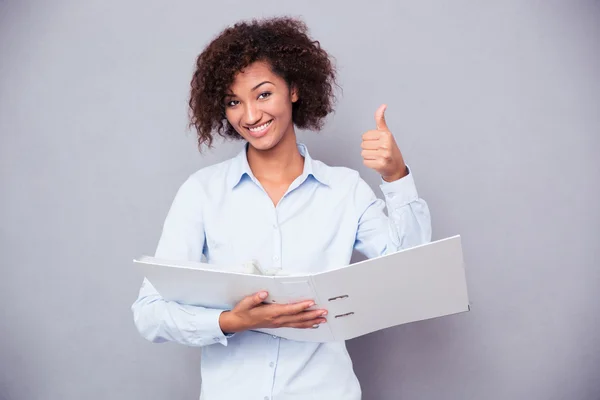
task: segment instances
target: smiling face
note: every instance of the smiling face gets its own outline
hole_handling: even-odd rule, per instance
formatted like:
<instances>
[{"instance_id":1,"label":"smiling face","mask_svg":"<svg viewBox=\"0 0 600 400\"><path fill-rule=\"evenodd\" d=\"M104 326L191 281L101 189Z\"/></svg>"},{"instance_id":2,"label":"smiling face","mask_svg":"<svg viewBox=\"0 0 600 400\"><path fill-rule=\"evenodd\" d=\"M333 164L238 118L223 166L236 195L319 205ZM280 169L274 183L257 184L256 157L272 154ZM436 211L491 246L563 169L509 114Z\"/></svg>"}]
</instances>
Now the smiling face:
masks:
<instances>
[{"instance_id":1,"label":"smiling face","mask_svg":"<svg viewBox=\"0 0 600 400\"><path fill-rule=\"evenodd\" d=\"M269 64L265 62L255 62L237 74L227 93L225 100L225 112L228 121L241 136L248 141L251 146L258 150L269 150L277 146L286 135L295 136L294 126L292 120L292 105L299 99L295 89L290 89L285 80L273 72Z\"/></svg>"}]
</instances>

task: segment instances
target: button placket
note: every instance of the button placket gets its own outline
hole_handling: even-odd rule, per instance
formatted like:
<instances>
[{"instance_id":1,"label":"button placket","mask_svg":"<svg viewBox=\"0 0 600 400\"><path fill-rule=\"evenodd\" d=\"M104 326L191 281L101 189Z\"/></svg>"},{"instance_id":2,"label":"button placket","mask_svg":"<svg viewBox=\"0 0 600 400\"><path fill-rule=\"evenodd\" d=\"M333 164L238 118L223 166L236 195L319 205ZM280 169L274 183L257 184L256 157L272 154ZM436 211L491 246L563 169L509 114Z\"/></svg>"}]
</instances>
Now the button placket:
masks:
<instances>
[{"instance_id":1,"label":"button placket","mask_svg":"<svg viewBox=\"0 0 600 400\"><path fill-rule=\"evenodd\" d=\"M265 393L271 393L274 385L275 375L275 368L277 364L280 343L277 336L272 335L273 339L269 341L270 345L266 360L264 361L268 362L269 368L271 369L271 373L269 373L269 379L265 383ZM272 396L265 396L264 399L270 399Z\"/></svg>"},{"instance_id":2,"label":"button placket","mask_svg":"<svg viewBox=\"0 0 600 400\"><path fill-rule=\"evenodd\" d=\"M272 262L272 269L281 269L281 229L278 220L277 209L274 212L274 218L275 220L273 224L273 241Z\"/></svg>"}]
</instances>

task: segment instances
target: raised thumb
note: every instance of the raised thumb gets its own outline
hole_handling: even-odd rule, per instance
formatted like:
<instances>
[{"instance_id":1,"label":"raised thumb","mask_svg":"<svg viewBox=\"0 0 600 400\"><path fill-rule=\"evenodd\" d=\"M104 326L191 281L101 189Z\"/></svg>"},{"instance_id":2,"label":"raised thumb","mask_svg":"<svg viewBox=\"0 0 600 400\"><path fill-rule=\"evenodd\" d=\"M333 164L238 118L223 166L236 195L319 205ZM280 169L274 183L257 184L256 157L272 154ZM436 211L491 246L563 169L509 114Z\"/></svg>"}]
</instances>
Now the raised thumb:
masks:
<instances>
[{"instance_id":1,"label":"raised thumb","mask_svg":"<svg viewBox=\"0 0 600 400\"><path fill-rule=\"evenodd\" d=\"M376 125L378 130L389 130L389 129L386 122L384 113L387 108L387 104L382 104L377 110L375 113L375 119Z\"/></svg>"}]
</instances>

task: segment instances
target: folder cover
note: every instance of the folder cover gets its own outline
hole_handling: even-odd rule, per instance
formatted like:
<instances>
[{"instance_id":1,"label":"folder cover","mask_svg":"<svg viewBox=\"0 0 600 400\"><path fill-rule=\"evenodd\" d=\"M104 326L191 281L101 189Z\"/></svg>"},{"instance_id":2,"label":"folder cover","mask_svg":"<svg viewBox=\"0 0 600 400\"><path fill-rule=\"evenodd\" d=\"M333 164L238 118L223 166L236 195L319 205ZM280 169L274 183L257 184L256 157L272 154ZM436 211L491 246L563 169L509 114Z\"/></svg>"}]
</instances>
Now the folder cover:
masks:
<instances>
[{"instance_id":1,"label":"folder cover","mask_svg":"<svg viewBox=\"0 0 600 400\"><path fill-rule=\"evenodd\" d=\"M225 310L232 309L242 298L260 291L267 291L269 295L264 303L291 303L304 300L315 300L314 309L328 309L327 322L314 329L279 328L256 330L292 340L318 342L343 341L397 325L469 311L469 304L461 240L458 235L334 269L304 275L282 276L269 276L230 272L227 267L198 262L161 260L153 257L143 256L133 261L165 300L186 304Z\"/></svg>"}]
</instances>

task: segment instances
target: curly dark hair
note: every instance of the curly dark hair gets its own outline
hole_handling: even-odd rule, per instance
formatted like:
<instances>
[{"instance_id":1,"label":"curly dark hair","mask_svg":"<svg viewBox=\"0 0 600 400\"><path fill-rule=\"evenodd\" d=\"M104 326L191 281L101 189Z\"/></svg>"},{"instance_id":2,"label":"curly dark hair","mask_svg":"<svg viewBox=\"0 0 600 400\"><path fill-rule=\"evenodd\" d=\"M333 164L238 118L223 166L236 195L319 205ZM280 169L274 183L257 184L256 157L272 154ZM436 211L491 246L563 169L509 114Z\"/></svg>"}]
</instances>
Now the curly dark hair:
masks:
<instances>
[{"instance_id":1,"label":"curly dark hair","mask_svg":"<svg viewBox=\"0 0 600 400\"><path fill-rule=\"evenodd\" d=\"M226 119L224 98L237 73L256 61L266 61L275 73L285 80L288 85L297 88L298 101L293 104L292 113L292 121L298 127L303 129L320 130L327 115L332 112L335 99L333 87L336 83L335 68L327 52L321 48L319 41L313 40L309 37L306 24L300 20L288 17L276 17L274 18L239 22L221 32L202 52L197 58L191 86L189 105L190 109L190 127L196 127L199 149L203 144L212 147L214 130L224 138L242 139Z\"/></svg>"}]
</instances>

